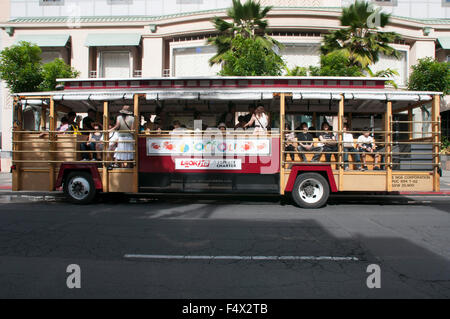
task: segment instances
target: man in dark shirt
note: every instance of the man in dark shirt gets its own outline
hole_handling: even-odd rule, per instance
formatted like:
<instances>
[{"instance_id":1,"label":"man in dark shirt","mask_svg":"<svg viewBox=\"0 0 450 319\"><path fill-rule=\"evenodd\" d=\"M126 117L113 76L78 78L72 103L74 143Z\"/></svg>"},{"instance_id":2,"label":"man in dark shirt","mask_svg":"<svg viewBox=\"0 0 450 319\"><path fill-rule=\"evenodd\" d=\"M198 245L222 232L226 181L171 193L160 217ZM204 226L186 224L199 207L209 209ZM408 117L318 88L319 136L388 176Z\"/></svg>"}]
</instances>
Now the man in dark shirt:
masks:
<instances>
[{"instance_id":1,"label":"man in dark shirt","mask_svg":"<svg viewBox=\"0 0 450 319\"><path fill-rule=\"evenodd\" d=\"M332 131L331 132L330 127L328 123L324 122L322 125L321 130L322 131L318 136L320 141L319 146L322 147L322 151L325 152L326 162L329 163L331 162L331 155L333 155L329 152L337 152L338 150L336 138ZM336 159L336 154L334 154L334 155Z\"/></svg>"},{"instance_id":2,"label":"man in dark shirt","mask_svg":"<svg viewBox=\"0 0 450 319\"><path fill-rule=\"evenodd\" d=\"M244 122L246 123L250 122L251 119L255 111L255 109L254 105L249 105L248 108L249 113L245 115L244 116ZM254 123L253 125L249 126L250 127L254 127Z\"/></svg>"},{"instance_id":3,"label":"man in dark shirt","mask_svg":"<svg viewBox=\"0 0 450 319\"><path fill-rule=\"evenodd\" d=\"M301 157L303 162L307 162L304 151L305 152L316 152L313 157L311 161L315 162L319 161L321 154L322 148L320 147L315 147L313 143L313 138L312 134L308 132L308 125L305 123L301 123L300 127L296 129L298 130L302 130L302 132L297 133L298 146L297 148L300 153L300 157Z\"/></svg>"}]
</instances>

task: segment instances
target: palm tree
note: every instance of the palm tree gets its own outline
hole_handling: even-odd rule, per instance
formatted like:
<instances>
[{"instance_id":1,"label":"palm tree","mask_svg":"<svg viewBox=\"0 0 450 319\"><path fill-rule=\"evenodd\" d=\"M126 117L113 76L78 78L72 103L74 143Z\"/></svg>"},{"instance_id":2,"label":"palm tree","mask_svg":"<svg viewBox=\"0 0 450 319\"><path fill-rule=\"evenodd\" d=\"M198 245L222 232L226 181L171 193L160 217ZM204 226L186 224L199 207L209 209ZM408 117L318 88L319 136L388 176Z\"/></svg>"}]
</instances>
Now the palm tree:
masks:
<instances>
[{"instance_id":1,"label":"palm tree","mask_svg":"<svg viewBox=\"0 0 450 319\"><path fill-rule=\"evenodd\" d=\"M219 34L215 37L209 38L206 43L215 45L217 49L216 55L209 60L211 66L218 63L222 63L224 54L232 50L232 40L238 34L245 38L252 38L256 41L261 43L263 47L269 50L274 50L274 48L281 48L281 44L266 34L268 26L268 21L264 19L272 8L269 6L262 8L259 2L249 0L243 4L238 0L233 0L233 5L227 11L227 16L233 20L228 22L221 18L217 17L213 17L213 23Z\"/></svg>"},{"instance_id":2,"label":"palm tree","mask_svg":"<svg viewBox=\"0 0 450 319\"><path fill-rule=\"evenodd\" d=\"M307 68L298 66L296 66L292 68L285 67L286 72L285 76L306 76L307 74Z\"/></svg>"},{"instance_id":3,"label":"palm tree","mask_svg":"<svg viewBox=\"0 0 450 319\"><path fill-rule=\"evenodd\" d=\"M397 70L389 68L375 72L374 72L369 68L367 68L367 73L372 77L386 77L391 78L394 76L399 76L399 74ZM385 82L391 85L395 88L396 88L397 90L398 86L394 80L389 80Z\"/></svg>"},{"instance_id":4,"label":"palm tree","mask_svg":"<svg viewBox=\"0 0 450 319\"><path fill-rule=\"evenodd\" d=\"M356 65L367 71L368 66L377 62L381 54L392 56L399 58L400 56L399 52L389 45L401 37L394 32L383 32L378 29L384 27L389 23L390 15L386 14L374 9L370 3L361 1L357 1L346 8L343 8L340 20L342 26L347 26L346 28L340 29L332 32L324 36L324 43L321 48L321 52L326 55L332 52L341 51L349 60L350 65Z\"/></svg>"}]
</instances>

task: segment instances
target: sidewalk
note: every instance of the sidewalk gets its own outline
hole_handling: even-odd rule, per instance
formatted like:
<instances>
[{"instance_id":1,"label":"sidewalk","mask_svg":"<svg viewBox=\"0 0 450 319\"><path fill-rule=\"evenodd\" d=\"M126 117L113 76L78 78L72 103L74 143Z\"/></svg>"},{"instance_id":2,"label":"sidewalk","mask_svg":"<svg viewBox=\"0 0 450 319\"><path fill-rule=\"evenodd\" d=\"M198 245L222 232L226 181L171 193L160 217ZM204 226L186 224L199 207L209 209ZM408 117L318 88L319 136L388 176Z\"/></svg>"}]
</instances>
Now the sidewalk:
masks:
<instances>
[{"instance_id":1,"label":"sidewalk","mask_svg":"<svg viewBox=\"0 0 450 319\"><path fill-rule=\"evenodd\" d=\"M441 191L450 191L450 171L446 170L444 172L443 170L442 176L440 179L440 185Z\"/></svg>"},{"instance_id":2,"label":"sidewalk","mask_svg":"<svg viewBox=\"0 0 450 319\"><path fill-rule=\"evenodd\" d=\"M0 191L3 190L11 190L12 176L11 178L12 174L10 173L0 173Z\"/></svg>"},{"instance_id":3,"label":"sidewalk","mask_svg":"<svg viewBox=\"0 0 450 319\"><path fill-rule=\"evenodd\" d=\"M11 191L11 173L0 173L0 191ZM446 193L450 192L450 171L443 171L443 175L440 179L440 184L441 192L445 192Z\"/></svg>"}]
</instances>

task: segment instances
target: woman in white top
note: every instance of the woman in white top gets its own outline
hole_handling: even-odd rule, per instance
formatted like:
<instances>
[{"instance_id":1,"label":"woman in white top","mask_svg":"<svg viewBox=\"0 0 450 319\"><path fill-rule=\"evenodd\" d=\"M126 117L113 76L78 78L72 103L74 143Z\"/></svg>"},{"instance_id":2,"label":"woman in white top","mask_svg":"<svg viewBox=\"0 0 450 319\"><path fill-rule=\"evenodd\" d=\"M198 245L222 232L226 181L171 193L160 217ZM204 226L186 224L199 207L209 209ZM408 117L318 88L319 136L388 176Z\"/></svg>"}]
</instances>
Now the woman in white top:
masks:
<instances>
[{"instance_id":1,"label":"woman in white top","mask_svg":"<svg viewBox=\"0 0 450 319\"><path fill-rule=\"evenodd\" d=\"M117 147L115 151L114 158L119 161L132 161L134 158L134 138L132 132L120 132L123 131L130 131L134 129L134 118L133 113L129 110L131 106L124 105L120 111L116 121L116 125L110 129L110 132L118 129L118 138ZM122 167L130 167L133 165L128 165L128 163L123 163Z\"/></svg>"},{"instance_id":2,"label":"woman in white top","mask_svg":"<svg viewBox=\"0 0 450 319\"><path fill-rule=\"evenodd\" d=\"M266 134L267 130L267 127L269 123L269 118L265 111L263 106L259 105L256 109L250 120L247 124L244 125L244 128L246 128L254 124L255 124L255 127L254 134Z\"/></svg>"}]
</instances>

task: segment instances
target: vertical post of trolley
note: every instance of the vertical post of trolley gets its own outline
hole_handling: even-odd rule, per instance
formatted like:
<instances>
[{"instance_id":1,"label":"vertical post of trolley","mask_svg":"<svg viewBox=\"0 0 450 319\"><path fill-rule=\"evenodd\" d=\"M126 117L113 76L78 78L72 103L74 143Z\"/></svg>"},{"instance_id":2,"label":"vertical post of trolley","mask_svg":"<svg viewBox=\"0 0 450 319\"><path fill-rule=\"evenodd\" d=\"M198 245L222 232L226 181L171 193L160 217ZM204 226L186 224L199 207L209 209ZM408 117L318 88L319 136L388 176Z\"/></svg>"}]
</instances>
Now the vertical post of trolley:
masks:
<instances>
[{"instance_id":1,"label":"vertical post of trolley","mask_svg":"<svg viewBox=\"0 0 450 319\"><path fill-rule=\"evenodd\" d=\"M344 94L341 94L341 98L339 103L338 118L338 159L339 165L338 163L339 175L339 190L343 190L343 164L344 166L343 159L343 131L344 109Z\"/></svg>"},{"instance_id":2,"label":"vertical post of trolley","mask_svg":"<svg viewBox=\"0 0 450 319\"><path fill-rule=\"evenodd\" d=\"M440 161L439 156L439 149L440 147L439 142L440 142L439 138L440 134L439 135L440 129L439 119L440 109L440 95L434 95L432 102L432 121L433 151L433 191L440 191L439 170L439 165Z\"/></svg>"},{"instance_id":3,"label":"vertical post of trolley","mask_svg":"<svg viewBox=\"0 0 450 319\"><path fill-rule=\"evenodd\" d=\"M408 110L408 120L407 118L408 124L408 135L410 141L413 137L413 111L410 107Z\"/></svg>"},{"instance_id":4,"label":"vertical post of trolley","mask_svg":"<svg viewBox=\"0 0 450 319\"><path fill-rule=\"evenodd\" d=\"M19 163L14 161L19 160L19 153L16 151L19 151L21 147L19 142L20 138L20 133L15 131L21 131L22 124L21 115L21 107L19 104L18 98L14 96L13 109L13 148L12 146L13 152L12 157L13 161L13 165L15 165L15 169L12 175L12 191L16 191L20 190L20 180L21 168Z\"/></svg>"},{"instance_id":5,"label":"vertical post of trolley","mask_svg":"<svg viewBox=\"0 0 450 319\"><path fill-rule=\"evenodd\" d=\"M42 104L41 109L40 125L40 129L41 131L45 131L46 129L46 109Z\"/></svg>"},{"instance_id":6,"label":"vertical post of trolley","mask_svg":"<svg viewBox=\"0 0 450 319\"><path fill-rule=\"evenodd\" d=\"M139 95L135 93L134 98L134 118L135 116L134 125L134 135L135 139L134 144L135 149L134 160L135 161L133 169L133 192L137 193L138 191L138 140L139 128L140 124L139 105Z\"/></svg>"},{"instance_id":7,"label":"vertical post of trolley","mask_svg":"<svg viewBox=\"0 0 450 319\"><path fill-rule=\"evenodd\" d=\"M107 101L103 101L103 127L104 133L103 140L104 138L103 157L102 155L103 161L103 170L102 179L103 191L108 193L109 189L109 179L108 164L107 160L111 157L109 151L110 150L109 143L109 105Z\"/></svg>"},{"instance_id":8,"label":"vertical post of trolley","mask_svg":"<svg viewBox=\"0 0 450 319\"><path fill-rule=\"evenodd\" d=\"M387 101L387 105L386 109L385 118L384 132L385 140L384 138L385 144L384 150L385 154L384 159L386 171L386 190L391 193L392 189L392 164L391 166L392 158L392 142L391 138L392 128L392 101Z\"/></svg>"},{"instance_id":9,"label":"vertical post of trolley","mask_svg":"<svg viewBox=\"0 0 450 319\"><path fill-rule=\"evenodd\" d=\"M285 173L284 160L285 144L284 146L285 140L285 132L284 134L285 128L285 93L281 93L280 96L280 195L284 195L285 191Z\"/></svg>"},{"instance_id":10,"label":"vertical post of trolley","mask_svg":"<svg viewBox=\"0 0 450 319\"><path fill-rule=\"evenodd\" d=\"M49 141L50 157L51 161L49 163L49 191L53 191L54 190L55 180L55 165L54 163L55 155L54 151L56 150L55 143L56 143L55 138L56 136L54 132L56 129L55 106L54 102L53 97L50 97L50 101L49 124Z\"/></svg>"}]
</instances>

